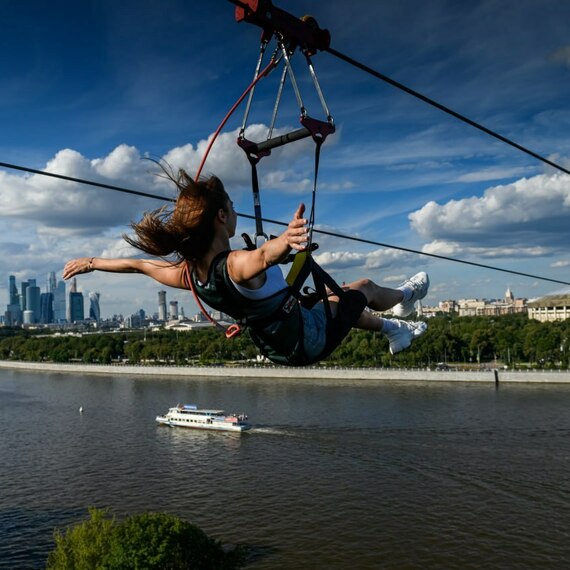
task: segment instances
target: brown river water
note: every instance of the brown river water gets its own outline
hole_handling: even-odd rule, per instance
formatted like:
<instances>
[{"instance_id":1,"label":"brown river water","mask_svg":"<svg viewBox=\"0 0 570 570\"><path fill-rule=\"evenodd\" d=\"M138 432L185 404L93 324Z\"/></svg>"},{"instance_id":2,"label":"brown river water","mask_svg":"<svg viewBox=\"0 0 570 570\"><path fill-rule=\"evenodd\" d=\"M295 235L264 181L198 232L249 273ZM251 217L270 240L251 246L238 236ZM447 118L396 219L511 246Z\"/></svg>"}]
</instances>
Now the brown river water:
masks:
<instances>
[{"instance_id":1,"label":"brown river water","mask_svg":"<svg viewBox=\"0 0 570 570\"><path fill-rule=\"evenodd\" d=\"M118 516L147 511L167 512L184 517L224 543L244 543L251 548L250 570L347 569L393 569L570 568L570 385L483 384L336 380L159 378L0 370L0 569L41 569L53 545L52 530L86 518L88 506L107 507ZM157 426L153 418L179 402L247 413L255 428L244 434L215 433Z\"/></svg>"}]
</instances>

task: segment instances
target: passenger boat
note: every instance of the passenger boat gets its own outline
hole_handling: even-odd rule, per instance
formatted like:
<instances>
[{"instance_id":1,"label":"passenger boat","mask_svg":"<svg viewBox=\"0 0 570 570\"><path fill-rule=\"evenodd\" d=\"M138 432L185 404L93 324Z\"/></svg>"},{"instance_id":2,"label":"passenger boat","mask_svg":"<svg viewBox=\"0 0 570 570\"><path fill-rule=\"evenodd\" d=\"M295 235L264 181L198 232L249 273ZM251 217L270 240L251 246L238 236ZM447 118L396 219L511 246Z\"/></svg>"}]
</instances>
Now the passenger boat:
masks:
<instances>
[{"instance_id":1,"label":"passenger boat","mask_svg":"<svg viewBox=\"0 0 570 570\"><path fill-rule=\"evenodd\" d=\"M222 410L202 409L198 409L196 405L183 405L179 404L175 407L170 408L165 415L156 417L156 421L160 424L172 427L177 426L198 429L221 431L241 432L250 429L251 425L246 422L247 416L243 414L234 414L228 415Z\"/></svg>"}]
</instances>

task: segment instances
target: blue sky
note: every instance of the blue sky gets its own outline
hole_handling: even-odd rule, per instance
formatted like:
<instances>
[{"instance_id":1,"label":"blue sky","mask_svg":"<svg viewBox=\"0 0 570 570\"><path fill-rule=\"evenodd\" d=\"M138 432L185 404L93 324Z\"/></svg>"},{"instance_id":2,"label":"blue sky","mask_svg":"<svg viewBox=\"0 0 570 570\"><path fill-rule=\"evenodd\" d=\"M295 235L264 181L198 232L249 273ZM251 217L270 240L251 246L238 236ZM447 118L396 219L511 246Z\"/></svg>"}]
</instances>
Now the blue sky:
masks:
<instances>
[{"instance_id":1,"label":"blue sky","mask_svg":"<svg viewBox=\"0 0 570 570\"><path fill-rule=\"evenodd\" d=\"M4 3L0 53L0 161L172 196L172 189L155 176L145 156L167 159L173 166L195 171L209 136L251 80L259 46L259 29L234 20L232 4L223 0L199 3L180 1L9 1ZM317 227L387 243L570 281L570 178L323 52L313 58L321 85L338 130L323 147L316 215ZM567 35L570 5L562 0L484 0L473 2L404 0L399 2L284 0L275 4L298 16L310 13L332 34L332 47L561 164L570 168L570 40ZM145 210L161 206L160 202L0 169L0 307L7 303L8 275L35 279L44 288L49 270L60 274L66 259L79 256L130 256L135 254L120 237ZM559 285L341 240L319 237L319 262L341 281L367 276L389 286L424 268L433 281L427 304L450 298L499 298L509 286L516 296L530 298L559 289ZM306 141L277 150L260 164L263 215L287 221L300 201L309 202L313 147ZM78 278L80 291L100 291L102 315L156 310L158 285L139 276L96 273ZM252 213L248 162L234 141L243 113L239 108L214 147L204 171L221 176L240 213ZM250 120L252 137L261 137L270 117L278 73L261 83ZM310 115L323 116L299 55L292 60ZM285 92L277 126L284 131L298 126L298 111L290 87ZM178 301L189 315L196 309L188 294L171 290L166 298ZM241 218L239 230L252 231L251 221Z\"/></svg>"}]
</instances>

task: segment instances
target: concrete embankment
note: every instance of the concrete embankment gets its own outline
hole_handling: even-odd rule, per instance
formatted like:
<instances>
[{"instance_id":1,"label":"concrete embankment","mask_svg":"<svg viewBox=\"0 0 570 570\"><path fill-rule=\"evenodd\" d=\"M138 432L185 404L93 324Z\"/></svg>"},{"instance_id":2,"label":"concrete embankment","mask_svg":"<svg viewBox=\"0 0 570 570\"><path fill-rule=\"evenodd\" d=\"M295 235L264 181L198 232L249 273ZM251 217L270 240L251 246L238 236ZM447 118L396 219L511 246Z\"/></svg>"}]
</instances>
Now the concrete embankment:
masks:
<instances>
[{"instance_id":1,"label":"concrete embankment","mask_svg":"<svg viewBox=\"0 0 570 570\"><path fill-rule=\"evenodd\" d=\"M510 371L496 370L462 371L454 370L438 371L423 369L374 369L310 367L306 368L268 367L198 367L106 365L63 364L8 361L0 361L0 369L17 369L44 372L114 375L123 374L133 375L226 378L273 378L297 380L301 379L330 380L377 380L448 382L474 382L501 383L505 382L528 383L570 383L570 371Z\"/></svg>"}]
</instances>

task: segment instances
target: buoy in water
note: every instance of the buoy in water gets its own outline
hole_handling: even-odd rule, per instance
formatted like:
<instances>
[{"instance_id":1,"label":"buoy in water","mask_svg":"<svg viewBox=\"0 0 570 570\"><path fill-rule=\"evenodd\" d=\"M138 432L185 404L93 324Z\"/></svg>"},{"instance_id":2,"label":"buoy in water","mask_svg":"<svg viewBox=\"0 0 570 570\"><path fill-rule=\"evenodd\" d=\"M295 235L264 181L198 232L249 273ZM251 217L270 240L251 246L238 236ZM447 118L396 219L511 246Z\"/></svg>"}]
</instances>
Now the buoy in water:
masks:
<instances>
[{"instance_id":1,"label":"buoy in water","mask_svg":"<svg viewBox=\"0 0 570 570\"><path fill-rule=\"evenodd\" d=\"M83 412L83 408L81 405L79 408L79 412L82 413Z\"/></svg>"}]
</instances>

